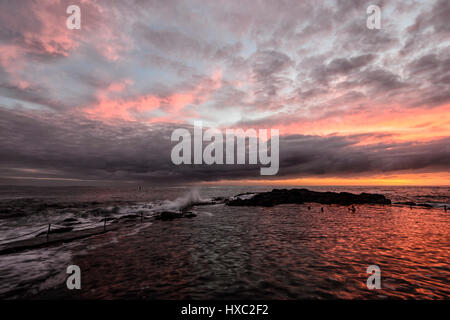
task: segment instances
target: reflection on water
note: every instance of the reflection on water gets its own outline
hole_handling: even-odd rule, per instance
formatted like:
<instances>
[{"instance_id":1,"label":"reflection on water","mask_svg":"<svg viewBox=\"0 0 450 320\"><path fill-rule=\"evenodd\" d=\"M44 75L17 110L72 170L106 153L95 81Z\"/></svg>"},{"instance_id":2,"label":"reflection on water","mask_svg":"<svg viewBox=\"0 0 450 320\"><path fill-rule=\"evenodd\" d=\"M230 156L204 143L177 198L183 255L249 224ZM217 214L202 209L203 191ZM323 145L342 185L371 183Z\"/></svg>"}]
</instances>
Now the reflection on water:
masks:
<instances>
[{"instance_id":1,"label":"reflection on water","mask_svg":"<svg viewBox=\"0 0 450 320\"><path fill-rule=\"evenodd\" d=\"M104 245L75 256L72 261L81 267L83 274L83 290L67 297L95 298L205 299L261 299L400 298L448 298L450 294L450 284L448 216L437 210L415 209L385 206L358 206L356 213L349 212L345 206L326 206L324 214L320 212L320 207L312 205L311 211L300 205L285 205L272 208L242 208L215 206L213 218L209 213L212 207L199 207L197 218L167 222L159 222L142 229L140 233L127 236L127 230L104 235L96 240ZM366 285L366 268L373 263L381 267L382 290L367 290ZM66 295L67 291L60 289L48 294ZM107 243L114 237L120 237L118 242L111 244Z\"/></svg>"},{"instance_id":2,"label":"reflection on water","mask_svg":"<svg viewBox=\"0 0 450 320\"><path fill-rule=\"evenodd\" d=\"M111 299L116 298L163 299L355 299L382 299L387 298L446 299L450 298L450 259L449 214L440 209L402 206L356 206L355 214L342 206L324 206L323 214L318 204L282 205L271 208L249 207L228 207L224 205L200 206L195 208L196 218L170 221L154 221L127 227L59 247L35 250L12 255L0 256L0 297ZM386 194L395 201L417 200L417 196L432 198L437 204L448 203L448 189L401 189L374 190ZM70 264L80 265L82 275L82 291L70 291L65 288L66 267ZM143 201L151 199L174 199L187 191L182 189L141 192L132 200ZM366 270L369 265L378 265L381 269L381 290L367 290L366 283L368 276ZM210 188L206 197L236 194L245 190ZM116 191L113 195L105 193L105 201L118 196ZM131 199L130 193L123 192L120 197ZM372 190L347 190L353 192L375 192Z\"/></svg>"}]
</instances>

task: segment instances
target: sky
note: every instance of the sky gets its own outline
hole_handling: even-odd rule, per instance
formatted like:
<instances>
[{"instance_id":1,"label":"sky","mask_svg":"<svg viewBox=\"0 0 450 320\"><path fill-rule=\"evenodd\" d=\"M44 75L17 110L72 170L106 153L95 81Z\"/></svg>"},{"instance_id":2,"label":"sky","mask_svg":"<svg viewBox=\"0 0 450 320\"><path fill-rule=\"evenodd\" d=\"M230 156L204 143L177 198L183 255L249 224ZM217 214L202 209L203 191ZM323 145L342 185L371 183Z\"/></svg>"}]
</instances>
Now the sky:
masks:
<instances>
[{"instance_id":1,"label":"sky","mask_svg":"<svg viewBox=\"0 0 450 320\"><path fill-rule=\"evenodd\" d=\"M44 185L193 184L364 185L450 185L450 4L448 0L424 1L378 1L338 0L334 1L252 0L158 0L70 0L1 0L0 5L0 184ZM194 120L210 128L278 129L280 133L280 169L276 176L260 176L259 165L174 165L169 157L174 144L169 138L176 128L192 129ZM81 9L81 29L72 31L66 27L66 8L74 3ZM374 4L381 8L381 29L368 29L366 8Z\"/></svg>"}]
</instances>

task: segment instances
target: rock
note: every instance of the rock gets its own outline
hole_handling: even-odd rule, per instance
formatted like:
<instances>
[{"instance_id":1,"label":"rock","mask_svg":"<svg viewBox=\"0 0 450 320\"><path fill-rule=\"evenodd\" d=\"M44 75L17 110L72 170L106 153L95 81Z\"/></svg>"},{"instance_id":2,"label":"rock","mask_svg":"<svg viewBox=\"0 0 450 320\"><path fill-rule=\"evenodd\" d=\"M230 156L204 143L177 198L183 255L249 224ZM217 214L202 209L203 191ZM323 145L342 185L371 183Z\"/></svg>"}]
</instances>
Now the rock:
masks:
<instances>
[{"instance_id":1,"label":"rock","mask_svg":"<svg viewBox=\"0 0 450 320\"><path fill-rule=\"evenodd\" d=\"M193 213L188 211L189 212L181 212L169 211L165 211L161 213L160 212L159 216L155 217L156 220L169 221L171 221L175 219L184 218L191 218L196 217L196 214Z\"/></svg>"},{"instance_id":2,"label":"rock","mask_svg":"<svg viewBox=\"0 0 450 320\"><path fill-rule=\"evenodd\" d=\"M140 215L136 214L127 214L129 215L124 215L118 218L117 220L120 222L133 222L137 220L139 218L140 220ZM109 219L106 221L110 221Z\"/></svg>"},{"instance_id":3,"label":"rock","mask_svg":"<svg viewBox=\"0 0 450 320\"><path fill-rule=\"evenodd\" d=\"M416 205L419 206L427 208L433 208L433 206L429 204L421 203Z\"/></svg>"},{"instance_id":4,"label":"rock","mask_svg":"<svg viewBox=\"0 0 450 320\"><path fill-rule=\"evenodd\" d=\"M411 201L406 201L408 202L396 202L395 204L405 205L412 206L416 206L416 203Z\"/></svg>"},{"instance_id":5,"label":"rock","mask_svg":"<svg viewBox=\"0 0 450 320\"><path fill-rule=\"evenodd\" d=\"M232 206L258 206L271 207L280 204L302 204L306 202L311 202L323 204L337 204L341 205L364 204L391 204L391 200L387 199L384 195L378 194L361 193L360 195L346 192L337 193L333 192L317 192L306 189L274 189L270 192L266 192L258 193L247 199L234 199L227 202L227 205Z\"/></svg>"},{"instance_id":6,"label":"rock","mask_svg":"<svg viewBox=\"0 0 450 320\"><path fill-rule=\"evenodd\" d=\"M172 219L182 218L183 216L183 214L179 212L165 211L163 212L161 212L160 215L155 218L156 220L169 221L174 220Z\"/></svg>"}]
</instances>

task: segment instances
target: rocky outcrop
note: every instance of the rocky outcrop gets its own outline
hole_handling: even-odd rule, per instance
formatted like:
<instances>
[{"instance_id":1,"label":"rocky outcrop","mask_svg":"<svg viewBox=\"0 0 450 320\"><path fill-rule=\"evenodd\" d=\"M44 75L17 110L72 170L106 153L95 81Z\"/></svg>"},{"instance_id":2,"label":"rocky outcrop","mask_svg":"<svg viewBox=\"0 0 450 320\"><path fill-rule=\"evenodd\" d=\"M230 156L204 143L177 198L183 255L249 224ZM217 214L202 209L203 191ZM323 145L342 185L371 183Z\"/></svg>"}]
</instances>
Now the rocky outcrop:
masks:
<instances>
[{"instance_id":1,"label":"rocky outcrop","mask_svg":"<svg viewBox=\"0 0 450 320\"><path fill-rule=\"evenodd\" d=\"M393 204L406 205L410 206L414 206L418 205L416 203L411 201L406 201L408 202L396 202Z\"/></svg>"},{"instance_id":2,"label":"rocky outcrop","mask_svg":"<svg viewBox=\"0 0 450 320\"><path fill-rule=\"evenodd\" d=\"M249 198L243 199L238 196L233 199L228 201L226 205L233 206L262 206L269 207L281 204L302 204L308 202L324 204L337 204L341 205L364 204L391 204L391 200L387 199L384 195L378 194L371 194L367 193L355 194L344 192L337 193L333 192L317 192L306 189L274 189L270 192L266 192L258 193Z\"/></svg>"},{"instance_id":3,"label":"rocky outcrop","mask_svg":"<svg viewBox=\"0 0 450 320\"><path fill-rule=\"evenodd\" d=\"M155 217L156 220L169 221L171 221L175 219L184 218L192 218L197 216L193 213L188 211L186 212L167 211L163 211L165 212L161 212L158 216Z\"/></svg>"},{"instance_id":4,"label":"rocky outcrop","mask_svg":"<svg viewBox=\"0 0 450 320\"><path fill-rule=\"evenodd\" d=\"M410 201L406 202L396 202L393 204L405 205L412 206L410 207L416 206L428 208L433 208L433 206L429 204L425 203L417 203Z\"/></svg>"}]
</instances>

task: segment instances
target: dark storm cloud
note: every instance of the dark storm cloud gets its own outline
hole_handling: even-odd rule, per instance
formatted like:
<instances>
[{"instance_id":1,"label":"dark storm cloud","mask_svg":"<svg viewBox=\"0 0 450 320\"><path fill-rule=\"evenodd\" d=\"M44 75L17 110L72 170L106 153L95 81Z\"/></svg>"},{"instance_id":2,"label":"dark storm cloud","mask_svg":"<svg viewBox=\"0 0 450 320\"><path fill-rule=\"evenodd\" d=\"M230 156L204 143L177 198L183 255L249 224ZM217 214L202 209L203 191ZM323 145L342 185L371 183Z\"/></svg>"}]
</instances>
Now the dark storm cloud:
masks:
<instances>
[{"instance_id":1,"label":"dark storm cloud","mask_svg":"<svg viewBox=\"0 0 450 320\"><path fill-rule=\"evenodd\" d=\"M367 54L348 58L338 58L334 59L326 65L321 66L312 72L312 77L320 83L328 86L328 82L336 76L341 75L346 75L350 76L352 72L356 72L373 61L377 56L373 54Z\"/></svg>"},{"instance_id":2,"label":"dark storm cloud","mask_svg":"<svg viewBox=\"0 0 450 320\"><path fill-rule=\"evenodd\" d=\"M411 103L412 106L424 106L433 107L445 104L450 102L450 53L448 52L425 54L416 58L409 63L406 68L408 72L409 81L421 86L420 96Z\"/></svg>"},{"instance_id":3,"label":"dark storm cloud","mask_svg":"<svg viewBox=\"0 0 450 320\"><path fill-rule=\"evenodd\" d=\"M430 168L448 169L450 165L448 161L450 154L450 150L448 146L450 139L448 138L428 143L420 143L416 144L410 143L381 144L366 146L355 146L360 137L356 136L344 137L336 136L328 137L306 136L297 135L284 138L280 147L282 151L281 163L287 165L279 173L290 174L331 174L339 175L348 174L384 172L403 170Z\"/></svg>"},{"instance_id":4,"label":"dark storm cloud","mask_svg":"<svg viewBox=\"0 0 450 320\"><path fill-rule=\"evenodd\" d=\"M73 115L58 116L48 113L2 110L0 119L1 129L1 161L4 165L24 167L31 167L60 170L69 175L85 177L92 175L103 178L110 177L121 177L123 173L128 177L141 173L151 174L160 170L168 171L170 166L170 153L162 152L167 149L170 126L166 128L150 127L144 125L123 123L105 124Z\"/></svg>"},{"instance_id":5,"label":"dark storm cloud","mask_svg":"<svg viewBox=\"0 0 450 320\"><path fill-rule=\"evenodd\" d=\"M449 53L439 56L433 53L429 53L431 54L424 55L412 61L409 65L409 69L410 75L412 79L416 79L422 81L428 81L436 85L442 84L447 85L449 84L450 76L450 55Z\"/></svg>"},{"instance_id":6,"label":"dark storm cloud","mask_svg":"<svg viewBox=\"0 0 450 320\"><path fill-rule=\"evenodd\" d=\"M62 102L48 97L49 95L47 89L38 86L23 88L11 83L6 82L4 83L0 83L0 96L11 98L19 101L23 101L38 105L45 108L57 109L61 109L64 105Z\"/></svg>"},{"instance_id":7,"label":"dark storm cloud","mask_svg":"<svg viewBox=\"0 0 450 320\"><path fill-rule=\"evenodd\" d=\"M360 78L356 80L356 84L360 86L367 86L372 89L374 94L377 94L387 92L391 90L396 90L406 85L400 80L400 76L389 71L381 69L376 69L360 74Z\"/></svg>"},{"instance_id":8,"label":"dark storm cloud","mask_svg":"<svg viewBox=\"0 0 450 320\"><path fill-rule=\"evenodd\" d=\"M224 165L220 166L194 165L173 166L170 157L171 150L175 143L170 141L170 135L177 126L165 124L149 126L137 123L123 122L107 124L94 121L74 115L55 119L55 115L24 111L2 110L0 115L0 166L2 170L2 179L15 175L39 178L83 179L90 180L98 179L122 183L126 181L136 181L147 183L215 181L223 179L259 179L259 165ZM291 135L280 138L280 172L275 178L308 175L333 175L358 174L417 169L442 169L446 170L450 168L450 139L446 138L427 143L411 143L383 144L364 146L357 145L361 137L356 135L348 137L336 136L321 137L317 136Z\"/></svg>"},{"instance_id":9,"label":"dark storm cloud","mask_svg":"<svg viewBox=\"0 0 450 320\"><path fill-rule=\"evenodd\" d=\"M359 56L350 58L338 58L331 61L328 65L327 72L334 74L345 74L350 72L356 69L358 69L366 65L375 59L375 55L371 54L367 54Z\"/></svg>"}]
</instances>

